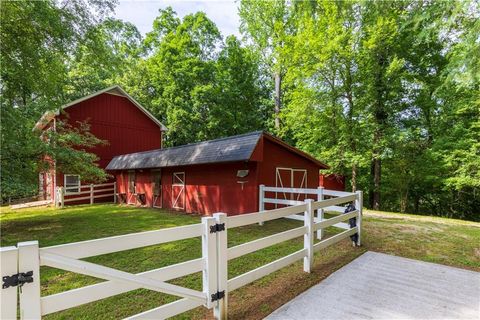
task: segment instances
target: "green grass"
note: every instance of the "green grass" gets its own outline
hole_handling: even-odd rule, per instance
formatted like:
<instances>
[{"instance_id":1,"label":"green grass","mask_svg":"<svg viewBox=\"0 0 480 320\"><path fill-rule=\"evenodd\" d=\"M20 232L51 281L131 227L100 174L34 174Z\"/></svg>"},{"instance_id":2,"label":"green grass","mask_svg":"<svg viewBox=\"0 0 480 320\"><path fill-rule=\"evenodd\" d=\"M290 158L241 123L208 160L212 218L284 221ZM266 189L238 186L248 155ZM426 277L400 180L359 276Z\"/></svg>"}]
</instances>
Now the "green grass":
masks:
<instances>
[{"instance_id":1,"label":"green grass","mask_svg":"<svg viewBox=\"0 0 480 320\"><path fill-rule=\"evenodd\" d=\"M367 250L388 253L406 257L480 271L480 224L462 221L409 215L374 212L366 212L364 222L364 239L362 248L353 248L348 241L343 241L316 254L313 273L307 274L302 272L301 262L296 263L249 285L232 292L229 298L229 317L233 319L255 319L263 317L285 302L307 289ZM176 213L160 210L108 205L70 207L62 210L48 209L28 209L17 211L2 208L1 219L1 246L13 245L20 241L39 240L41 247L98 238L196 223L200 221L199 216ZM195 238L89 258L85 260L133 273L145 271L200 257L201 253L201 238ZM112 319L121 318L141 312L175 300L176 297L141 289L133 291L50 315L46 319ZM303 244L303 238L297 238L233 260L229 262L229 278L233 277L260 266L300 249ZM98 279L42 266L41 273L42 295L48 295L103 281ZM265 223L263 227L255 225L229 229L229 247L299 226L302 222L283 219ZM171 282L201 291L201 272L177 279ZM198 308L177 317L182 318L203 318L212 316L205 308ZM326 236L339 232L334 228L329 228Z\"/></svg>"}]
</instances>

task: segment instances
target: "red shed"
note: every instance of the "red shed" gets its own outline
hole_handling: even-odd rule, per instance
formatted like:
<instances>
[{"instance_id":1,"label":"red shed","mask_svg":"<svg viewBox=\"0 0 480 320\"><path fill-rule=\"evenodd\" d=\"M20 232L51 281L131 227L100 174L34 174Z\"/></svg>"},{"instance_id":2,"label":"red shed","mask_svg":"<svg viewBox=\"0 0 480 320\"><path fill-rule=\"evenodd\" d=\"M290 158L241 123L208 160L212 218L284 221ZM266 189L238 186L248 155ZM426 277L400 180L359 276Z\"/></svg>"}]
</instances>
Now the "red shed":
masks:
<instances>
[{"instance_id":1,"label":"red shed","mask_svg":"<svg viewBox=\"0 0 480 320\"><path fill-rule=\"evenodd\" d=\"M325 187L323 188L333 190L344 191L345 189L345 176L337 174L321 174L320 177L320 186Z\"/></svg>"},{"instance_id":2,"label":"red shed","mask_svg":"<svg viewBox=\"0 0 480 320\"><path fill-rule=\"evenodd\" d=\"M309 155L264 132L259 131L246 134L181 146L123 155L115 157L106 168L115 173L119 197L126 203L174 209L191 213L210 214L217 212L224 212L232 215L258 211L259 185L306 188L316 188L319 184L319 170L329 167Z\"/></svg>"},{"instance_id":3,"label":"red shed","mask_svg":"<svg viewBox=\"0 0 480 320\"><path fill-rule=\"evenodd\" d=\"M78 122L88 122L90 126L90 132L98 138L107 141L107 145L98 146L87 151L95 154L99 157L98 166L104 169L114 157L122 154L162 148L162 134L167 128L119 86L115 85L69 103L59 108L59 110L46 112L34 127L40 131L55 130L57 121L61 120L74 126ZM52 199L55 195L56 186L64 186L67 178L70 185L84 183L79 175L73 175L68 172L58 172L54 169L49 172L40 172L39 179L40 190L44 195L45 199Z\"/></svg>"}]
</instances>

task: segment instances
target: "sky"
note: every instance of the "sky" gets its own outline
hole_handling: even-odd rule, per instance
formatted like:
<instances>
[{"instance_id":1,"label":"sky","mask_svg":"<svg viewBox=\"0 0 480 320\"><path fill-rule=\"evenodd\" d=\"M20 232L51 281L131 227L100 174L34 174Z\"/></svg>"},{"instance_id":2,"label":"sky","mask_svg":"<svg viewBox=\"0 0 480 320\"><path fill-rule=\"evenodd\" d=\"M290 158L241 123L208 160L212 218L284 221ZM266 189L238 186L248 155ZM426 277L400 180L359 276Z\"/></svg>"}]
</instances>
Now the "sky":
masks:
<instances>
[{"instance_id":1,"label":"sky","mask_svg":"<svg viewBox=\"0 0 480 320\"><path fill-rule=\"evenodd\" d=\"M121 0L115 10L115 17L119 19L133 23L143 35L151 30L153 21L158 14L158 10L171 6L176 13L181 17L191 13L202 11L215 23L224 37L232 34L239 37L239 28L240 22L237 9L238 5L234 0L205 0L201 1L183 0L159 0L153 1L131 0Z\"/></svg>"}]
</instances>

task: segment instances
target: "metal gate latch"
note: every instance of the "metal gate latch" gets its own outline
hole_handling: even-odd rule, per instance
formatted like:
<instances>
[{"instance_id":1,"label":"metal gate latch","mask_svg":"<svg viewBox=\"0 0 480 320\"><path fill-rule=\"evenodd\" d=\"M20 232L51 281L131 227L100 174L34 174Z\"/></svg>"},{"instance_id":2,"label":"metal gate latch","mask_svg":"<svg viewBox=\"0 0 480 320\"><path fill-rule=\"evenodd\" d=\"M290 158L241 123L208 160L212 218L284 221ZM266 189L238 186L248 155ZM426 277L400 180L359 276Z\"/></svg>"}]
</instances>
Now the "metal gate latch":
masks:
<instances>
[{"instance_id":1,"label":"metal gate latch","mask_svg":"<svg viewBox=\"0 0 480 320\"><path fill-rule=\"evenodd\" d=\"M27 272L14 274L10 276L5 276L1 279L3 280L2 289L4 289L8 288L12 286L17 286L21 287L22 286L26 283L32 283L33 281L33 271L29 271Z\"/></svg>"},{"instance_id":2,"label":"metal gate latch","mask_svg":"<svg viewBox=\"0 0 480 320\"><path fill-rule=\"evenodd\" d=\"M222 231L226 230L225 229L225 223L220 223L222 224L217 224L210 226L210 233L214 233Z\"/></svg>"},{"instance_id":3,"label":"metal gate latch","mask_svg":"<svg viewBox=\"0 0 480 320\"><path fill-rule=\"evenodd\" d=\"M224 298L225 294L225 291L221 291L211 295L211 302L213 302L221 299Z\"/></svg>"}]
</instances>

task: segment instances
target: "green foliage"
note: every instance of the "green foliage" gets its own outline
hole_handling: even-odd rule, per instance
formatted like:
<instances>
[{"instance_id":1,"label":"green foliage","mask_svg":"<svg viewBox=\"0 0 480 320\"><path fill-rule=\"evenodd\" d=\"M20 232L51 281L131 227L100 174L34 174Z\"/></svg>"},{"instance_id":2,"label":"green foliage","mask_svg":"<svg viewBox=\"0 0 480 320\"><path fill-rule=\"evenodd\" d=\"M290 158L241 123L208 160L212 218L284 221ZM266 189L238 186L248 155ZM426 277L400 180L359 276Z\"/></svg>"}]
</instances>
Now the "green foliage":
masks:
<instances>
[{"instance_id":1,"label":"green foliage","mask_svg":"<svg viewBox=\"0 0 480 320\"><path fill-rule=\"evenodd\" d=\"M346 175L353 188L367 191L366 203L371 207L404 212L423 212L478 220L480 200L478 193L479 183L480 135L478 38L480 9L475 1L460 2L446 1L439 2L409 1L385 2L359 1L345 2L321 1L290 3L288 19L280 19L274 7L257 10L265 4L247 0L241 2L240 13L244 33L275 62L281 56L284 74L283 91L282 127L279 133L287 140L328 163L332 172ZM271 21L283 21L281 42ZM270 72L274 73L277 67L270 63Z\"/></svg>"},{"instance_id":2,"label":"green foliage","mask_svg":"<svg viewBox=\"0 0 480 320\"><path fill-rule=\"evenodd\" d=\"M57 160L59 166L69 166L72 172L84 172L83 176L104 178L104 174L94 165L95 156L80 151L99 143L84 129L66 128L50 138L54 143L43 146L31 129L44 111L55 109L62 104L113 84L120 84L169 128L166 144L172 146L267 128L286 140L329 164L332 172L346 175L352 189L364 189L369 207L478 220L480 203L480 41L480 9L477 1L274 1L242 0L239 9L243 42L232 36L223 39L215 24L202 12L179 18L172 8L160 10L151 30L143 39L134 25L108 17L116 2L71 0L60 5L53 1L22 2L6 1L1 6L1 90L2 195L23 195L35 191L39 156L45 154Z\"/></svg>"},{"instance_id":3,"label":"green foliage","mask_svg":"<svg viewBox=\"0 0 480 320\"><path fill-rule=\"evenodd\" d=\"M138 69L142 71L129 76L125 86L130 91L138 94L140 101L150 108L154 115L168 126L167 145L176 145L242 133L262 128L264 119L269 115L261 106L265 96L259 77L257 58L249 47L242 47L239 41L233 36L226 39L225 44L216 26L204 13L191 14L179 19L171 8L160 11L154 22L152 31L147 34L144 44L150 54L138 63Z\"/></svg>"},{"instance_id":4,"label":"green foliage","mask_svg":"<svg viewBox=\"0 0 480 320\"><path fill-rule=\"evenodd\" d=\"M38 191L37 183L40 160L45 155L56 160L59 167L70 169L92 178L104 179L106 174L95 165L96 156L87 152L82 152L83 148L92 147L100 142L83 129L65 128L50 138L53 143L48 144L41 141L37 133L32 131L36 122L46 110L56 109L70 98L66 88L69 78L68 72L70 59L80 47L80 39L87 37L103 16L113 8L113 1L95 1L71 0L59 7L55 1L26 1L22 2L10 1L2 2L0 9L2 22L0 26L1 56L1 128L1 200L32 195ZM78 87L83 87L85 83L79 83Z\"/></svg>"}]
</instances>

